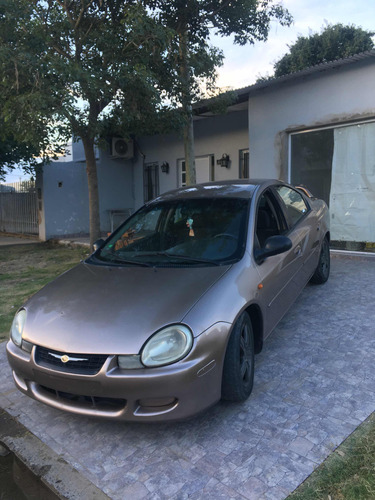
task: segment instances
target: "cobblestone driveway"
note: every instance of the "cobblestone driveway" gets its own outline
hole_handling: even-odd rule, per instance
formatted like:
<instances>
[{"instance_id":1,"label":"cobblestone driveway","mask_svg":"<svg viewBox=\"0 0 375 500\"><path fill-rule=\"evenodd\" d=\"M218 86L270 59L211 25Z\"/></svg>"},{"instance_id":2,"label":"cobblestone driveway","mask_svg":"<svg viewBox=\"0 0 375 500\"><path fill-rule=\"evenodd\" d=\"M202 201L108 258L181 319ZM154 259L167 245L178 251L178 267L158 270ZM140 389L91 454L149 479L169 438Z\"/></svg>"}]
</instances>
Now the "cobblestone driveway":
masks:
<instances>
[{"instance_id":1,"label":"cobblestone driveway","mask_svg":"<svg viewBox=\"0 0 375 500\"><path fill-rule=\"evenodd\" d=\"M297 487L375 408L375 338L374 331L375 259L362 260L339 257L332 260L332 276L325 286L308 286L287 315L265 344L263 352L257 357L255 387L250 399L244 404L219 404L204 414L185 423L145 425L96 421L62 413L33 401L15 390L5 358L5 345L0 345L0 405L113 499L200 499L282 499Z\"/></svg>"}]
</instances>

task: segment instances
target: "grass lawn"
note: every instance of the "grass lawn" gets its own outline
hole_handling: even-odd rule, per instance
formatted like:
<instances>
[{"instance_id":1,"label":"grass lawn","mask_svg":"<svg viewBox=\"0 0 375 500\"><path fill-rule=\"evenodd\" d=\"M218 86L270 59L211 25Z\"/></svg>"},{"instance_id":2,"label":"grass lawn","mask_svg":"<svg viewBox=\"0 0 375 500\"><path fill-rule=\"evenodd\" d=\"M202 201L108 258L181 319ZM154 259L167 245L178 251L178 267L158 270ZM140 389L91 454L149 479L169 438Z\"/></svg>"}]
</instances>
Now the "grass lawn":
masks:
<instances>
[{"instance_id":1,"label":"grass lawn","mask_svg":"<svg viewBox=\"0 0 375 500\"><path fill-rule=\"evenodd\" d=\"M53 279L76 264L88 255L88 248L80 247L67 247L60 245L48 243L5 246L0 247L0 342L8 339L10 327L15 313L25 300Z\"/></svg>"},{"instance_id":2,"label":"grass lawn","mask_svg":"<svg viewBox=\"0 0 375 500\"><path fill-rule=\"evenodd\" d=\"M291 500L375 500L375 412L335 451L326 460L293 494L287 498Z\"/></svg>"}]
</instances>

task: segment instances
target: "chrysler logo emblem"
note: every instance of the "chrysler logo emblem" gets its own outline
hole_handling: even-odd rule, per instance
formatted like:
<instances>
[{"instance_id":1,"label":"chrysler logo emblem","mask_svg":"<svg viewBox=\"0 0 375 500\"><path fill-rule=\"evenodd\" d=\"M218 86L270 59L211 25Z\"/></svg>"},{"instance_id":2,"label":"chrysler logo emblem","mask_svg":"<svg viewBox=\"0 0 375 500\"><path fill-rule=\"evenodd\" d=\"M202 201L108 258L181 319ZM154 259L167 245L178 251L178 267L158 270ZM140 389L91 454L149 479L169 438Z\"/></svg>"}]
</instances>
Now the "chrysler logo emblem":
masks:
<instances>
[{"instance_id":1,"label":"chrysler logo emblem","mask_svg":"<svg viewBox=\"0 0 375 500\"><path fill-rule=\"evenodd\" d=\"M51 356L59 360L64 364L68 362L68 361L73 362L81 362L88 361L88 358L69 357L69 356L65 354L63 355L57 354L50 352L48 352L49 356Z\"/></svg>"}]
</instances>

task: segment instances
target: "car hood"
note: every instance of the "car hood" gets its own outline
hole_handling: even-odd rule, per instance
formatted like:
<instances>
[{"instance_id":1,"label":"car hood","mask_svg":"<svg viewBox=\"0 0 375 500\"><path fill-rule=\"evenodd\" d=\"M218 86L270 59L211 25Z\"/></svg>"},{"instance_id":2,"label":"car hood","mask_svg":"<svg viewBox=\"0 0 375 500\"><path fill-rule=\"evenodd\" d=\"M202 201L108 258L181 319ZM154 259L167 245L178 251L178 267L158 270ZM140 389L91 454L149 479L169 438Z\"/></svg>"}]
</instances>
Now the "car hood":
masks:
<instances>
[{"instance_id":1,"label":"car hood","mask_svg":"<svg viewBox=\"0 0 375 500\"><path fill-rule=\"evenodd\" d=\"M75 353L137 354L150 335L166 325L181 322L185 315L206 291L228 270L229 266L221 267L145 268L104 266L81 263L46 286L26 303L27 317L23 336L27 341L60 351ZM202 332L193 332L196 336Z\"/></svg>"}]
</instances>

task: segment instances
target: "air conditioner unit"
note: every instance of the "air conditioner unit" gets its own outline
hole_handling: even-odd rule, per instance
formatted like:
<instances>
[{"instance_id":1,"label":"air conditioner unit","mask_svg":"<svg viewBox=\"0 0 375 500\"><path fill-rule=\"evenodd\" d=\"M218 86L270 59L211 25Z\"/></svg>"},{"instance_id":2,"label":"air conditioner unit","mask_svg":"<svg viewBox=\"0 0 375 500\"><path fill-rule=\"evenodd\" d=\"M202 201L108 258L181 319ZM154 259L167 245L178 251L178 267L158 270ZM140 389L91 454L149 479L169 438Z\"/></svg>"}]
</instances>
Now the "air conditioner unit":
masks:
<instances>
[{"instance_id":1,"label":"air conditioner unit","mask_svg":"<svg viewBox=\"0 0 375 500\"><path fill-rule=\"evenodd\" d=\"M134 157L134 144L133 140L128 140L121 138L112 138L112 158L130 159Z\"/></svg>"}]
</instances>

